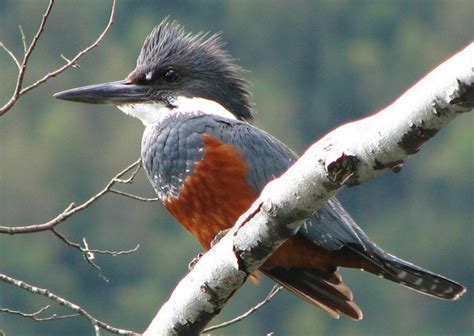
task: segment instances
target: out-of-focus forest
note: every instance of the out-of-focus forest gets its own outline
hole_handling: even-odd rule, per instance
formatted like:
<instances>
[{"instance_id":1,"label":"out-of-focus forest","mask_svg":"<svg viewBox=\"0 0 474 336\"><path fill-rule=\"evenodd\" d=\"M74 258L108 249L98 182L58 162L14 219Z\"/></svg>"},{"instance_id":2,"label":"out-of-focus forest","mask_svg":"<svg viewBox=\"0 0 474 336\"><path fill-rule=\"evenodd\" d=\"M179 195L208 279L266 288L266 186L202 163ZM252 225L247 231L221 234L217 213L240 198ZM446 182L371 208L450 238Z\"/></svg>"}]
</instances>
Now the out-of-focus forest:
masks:
<instances>
[{"instance_id":1,"label":"out-of-focus forest","mask_svg":"<svg viewBox=\"0 0 474 336\"><path fill-rule=\"evenodd\" d=\"M247 78L252 82L257 114L256 123L301 153L312 141L339 124L362 117L387 105L431 69L472 40L474 29L474 3L469 0L431 1L327 1L119 1L116 22L102 44L80 62L80 68L72 69L28 94L0 120L0 225L22 225L45 222L59 213L71 202L79 203L98 191L117 172L139 157L142 125L109 106L75 104L56 100L51 95L60 90L93 83L122 79L131 71L145 36L166 16L176 19L192 31L222 31L229 50L248 71ZM474 132L472 115L461 116L434 138L397 174L388 174L358 187L345 190L338 197L370 237L388 251L467 285L469 291L455 303L431 298L357 270L342 272L365 316L362 321L334 320L319 310L284 291L251 318L219 332L228 335L263 335L272 331L277 335L472 335L474 310L472 290L474 284L473 209ZM85 236L91 248L125 250L140 244L140 249L134 254L118 257L96 255L96 260L111 282L104 282L78 252L67 247L50 233L9 236L0 235L0 271L33 284L47 288L81 305L97 317L117 327L143 331L155 313L187 269L188 262L202 250L196 241L173 220L159 204L140 202L116 195L109 195L59 226L59 231L78 242ZM26 77L27 84L62 64L61 54L70 57L94 40L107 23L110 1L57 1ZM48 1L0 0L0 40L20 55L22 48L18 25L22 26L28 39L32 37ZM92 326L82 318L40 323L15 316L0 314L0 329L8 335L93 335ZM266 280L256 286L250 283L237 293L215 322L226 320L244 311L265 296L273 284ZM0 306L32 312L51 302L0 282ZM5 52L0 51L0 103L5 102L14 90L17 67ZM134 185L124 189L141 195L154 195L142 173Z\"/></svg>"}]
</instances>

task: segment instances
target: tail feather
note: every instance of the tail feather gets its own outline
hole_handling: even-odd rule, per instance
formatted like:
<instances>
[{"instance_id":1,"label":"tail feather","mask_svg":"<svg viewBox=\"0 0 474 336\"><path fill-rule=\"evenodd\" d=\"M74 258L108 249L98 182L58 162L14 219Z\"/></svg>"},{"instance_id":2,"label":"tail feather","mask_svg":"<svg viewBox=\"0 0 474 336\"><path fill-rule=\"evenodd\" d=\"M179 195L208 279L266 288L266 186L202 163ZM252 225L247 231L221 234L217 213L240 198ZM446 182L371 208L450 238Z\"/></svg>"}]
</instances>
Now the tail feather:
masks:
<instances>
[{"instance_id":1,"label":"tail feather","mask_svg":"<svg viewBox=\"0 0 474 336\"><path fill-rule=\"evenodd\" d=\"M342 313L355 320L360 320L363 316L362 312L358 306L352 301L353 297L352 293L348 287L341 281L340 275L336 272L330 273L326 273L311 269L292 269L274 268L270 270L265 270L265 274L292 292L308 302L318 306L335 318L339 318Z\"/></svg>"},{"instance_id":2,"label":"tail feather","mask_svg":"<svg viewBox=\"0 0 474 336\"><path fill-rule=\"evenodd\" d=\"M374 254L369 256L366 251L362 252L352 246L353 251L362 256L369 261L368 267L364 267L365 270L389 280L397 283L424 294L447 300L456 300L467 290L464 286L456 282L441 275L432 272L385 252L377 247Z\"/></svg>"},{"instance_id":3,"label":"tail feather","mask_svg":"<svg viewBox=\"0 0 474 336\"><path fill-rule=\"evenodd\" d=\"M442 299L449 300L456 300L467 290L464 286L454 281L437 274L431 272L415 265L400 259L390 254L386 254L384 262L384 267L387 271L380 274L387 279L398 283L416 291Z\"/></svg>"}]
</instances>

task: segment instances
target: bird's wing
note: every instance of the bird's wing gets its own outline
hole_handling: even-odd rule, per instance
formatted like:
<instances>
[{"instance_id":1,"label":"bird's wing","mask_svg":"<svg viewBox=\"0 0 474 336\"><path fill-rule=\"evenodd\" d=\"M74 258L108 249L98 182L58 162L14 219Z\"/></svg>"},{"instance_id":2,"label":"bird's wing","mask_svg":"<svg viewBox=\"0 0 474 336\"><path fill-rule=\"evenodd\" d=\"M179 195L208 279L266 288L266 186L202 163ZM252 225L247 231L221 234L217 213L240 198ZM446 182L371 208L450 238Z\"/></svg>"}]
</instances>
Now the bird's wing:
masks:
<instances>
[{"instance_id":1,"label":"bird's wing","mask_svg":"<svg viewBox=\"0 0 474 336\"><path fill-rule=\"evenodd\" d=\"M425 294L444 299L456 299L466 290L463 286L449 279L410 263L388 253L377 246L354 221L336 198L332 198L301 226L298 235L312 242L324 250L340 252L348 261L340 266L360 268ZM268 182L279 176L287 170L298 157L289 148L269 134L247 123L215 119L214 126L208 130L212 135L240 149L249 166L249 182L258 194ZM301 276L294 276L298 273L294 270L292 279L295 286L302 288L302 284L314 283L309 275L321 277L316 270L309 271L304 269L299 271ZM283 282L281 274L268 274L278 281ZM316 295L313 290L312 295Z\"/></svg>"},{"instance_id":2,"label":"bird's wing","mask_svg":"<svg viewBox=\"0 0 474 336\"><path fill-rule=\"evenodd\" d=\"M298 158L294 152L281 142L269 134L247 123L236 121L230 121L213 117L214 122L208 125L206 132L226 143L230 143L239 149L243 155L248 165L248 181L258 195L268 182L284 173ZM351 217L342 207L336 198L332 198L301 226L299 233L303 236L324 249L331 250L337 250L349 243L356 245L365 250L366 245L359 235L365 236L361 229L357 226Z\"/></svg>"},{"instance_id":3,"label":"bird's wing","mask_svg":"<svg viewBox=\"0 0 474 336\"><path fill-rule=\"evenodd\" d=\"M302 225L297 236L313 243L323 250L336 253L338 257L332 260L333 269L326 269L326 280L321 274L322 269L305 268L291 271L293 277L285 278L279 270L264 270L267 274L300 296L306 298L313 298L314 302L326 304L325 309L331 310L334 316L342 312L356 319L361 317L350 301L337 301L335 297L323 297L321 293L329 294L328 288L333 287L329 279L338 278L333 276L338 266L361 268L368 271L426 294L447 299L455 299L464 292L464 287L448 279L409 263L385 252L373 243L342 207L336 199L332 198ZM162 178L168 176L168 183L155 184L157 193L170 194L177 193L182 182L186 177L186 172L192 170L193 164L203 158L203 135L207 134L223 143L233 145L242 155L248 166L248 182L258 195L266 183L282 174L298 158L293 152L272 136L249 124L214 116L197 114L193 117L185 120L178 118L159 129L151 130L153 136L145 136L142 154L147 171L157 175L148 175L153 184L155 178L160 178L160 169L169 169L180 173L176 175L161 174ZM177 167L160 166L150 170L150 166L155 163L160 162L164 165L171 164ZM315 276L330 287L326 287L314 281ZM186 154L183 158L176 154L183 152L185 147ZM159 185L164 185L166 189L160 190ZM342 293L341 289L337 286L336 291Z\"/></svg>"},{"instance_id":4,"label":"bird's wing","mask_svg":"<svg viewBox=\"0 0 474 336\"><path fill-rule=\"evenodd\" d=\"M298 157L293 151L271 135L247 123L236 120L232 120L213 115L197 114L186 118L171 115L167 122L148 130L144 137L142 148L142 156L146 171L153 173L148 176L158 195L164 198L170 195L177 196L182 183L191 172L194 164L203 158L203 142L202 135L207 134L225 143L232 145L240 151L247 165L248 172L247 181L257 196L266 184L286 171ZM304 223L300 230L300 234L322 248L328 250L338 250L348 243L357 244L361 249L365 249L364 241L358 235L361 231L334 197ZM170 171L176 173L170 174L164 173Z\"/></svg>"}]
</instances>

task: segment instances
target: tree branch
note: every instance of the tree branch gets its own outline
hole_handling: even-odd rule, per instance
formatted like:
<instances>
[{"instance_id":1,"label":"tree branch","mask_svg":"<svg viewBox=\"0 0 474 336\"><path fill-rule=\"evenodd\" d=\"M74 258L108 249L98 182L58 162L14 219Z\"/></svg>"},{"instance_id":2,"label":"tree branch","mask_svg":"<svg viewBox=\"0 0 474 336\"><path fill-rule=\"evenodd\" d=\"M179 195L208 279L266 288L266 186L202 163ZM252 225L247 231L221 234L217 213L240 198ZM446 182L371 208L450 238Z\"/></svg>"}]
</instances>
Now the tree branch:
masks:
<instances>
[{"instance_id":1,"label":"tree branch","mask_svg":"<svg viewBox=\"0 0 474 336\"><path fill-rule=\"evenodd\" d=\"M55 320L70 318L80 316L79 314L75 314L61 315L53 314L50 316L42 317L40 316L52 306L48 305L45 305L47 306L41 307L38 311L31 313L27 313L17 310L10 309L6 308L1 308L0 306L0 312L3 313L8 313L13 315L17 315L28 318L35 320L33 321L41 322Z\"/></svg>"},{"instance_id":2,"label":"tree branch","mask_svg":"<svg viewBox=\"0 0 474 336\"><path fill-rule=\"evenodd\" d=\"M265 298L265 299L260 302L243 314L236 317L228 321L207 328L202 331L202 333L206 333L215 330L227 327L231 325L239 322L248 317L254 313L259 309L272 300L273 298L283 287L279 285L274 285L274 286L269 293Z\"/></svg>"},{"instance_id":3,"label":"tree branch","mask_svg":"<svg viewBox=\"0 0 474 336\"><path fill-rule=\"evenodd\" d=\"M457 116L474 108L474 42L433 70L388 107L364 119L346 124L336 129L311 146L302 157L279 178L269 183L248 211L242 215L226 236L202 257L187 276L180 281L169 299L161 308L143 335L198 335L213 317L218 314L227 301L253 271L257 270L270 255L287 239L296 233L303 221L317 210L343 187L357 185L387 171L399 172L406 158L418 151L423 143L435 135L440 129Z\"/></svg>"},{"instance_id":4,"label":"tree branch","mask_svg":"<svg viewBox=\"0 0 474 336\"><path fill-rule=\"evenodd\" d=\"M44 296L62 306L73 311L78 315L85 317L95 328L99 327L112 333L122 335L127 335L138 336L139 334L132 331L116 328L111 326L106 323L99 320L94 317L88 312L80 306L65 299L55 294L48 290L31 285L23 281L15 279L4 274L0 273L0 281L10 284L23 289L29 292L39 295ZM23 313L13 310L1 308L0 311L25 316L32 318L38 318L38 315L48 308L43 307L42 309L32 314ZM63 315L67 317L74 317L67 315Z\"/></svg>"},{"instance_id":5,"label":"tree branch","mask_svg":"<svg viewBox=\"0 0 474 336\"><path fill-rule=\"evenodd\" d=\"M0 233L7 234L21 234L44 231L53 229L57 225L64 221L74 214L87 208L106 194L111 191L113 186L117 183L126 184L132 183L141 165L141 159L139 159L131 164L113 177L104 188L85 202L78 206L72 203L61 213L54 218L47 222L42 224L35 224L31 225L10 227L6 226L0 226ZM131 176L125 179L122 178L126 174L132 170ZM113 193L116 193L115 189Z\"/></svg>"},{"instance_id":6,"label":"tree branch","mask_svg":"<svg viewBox=\"0 0 474 336\"><path fill-rule=\"evenodd\" d=\"M100 266L97 265L94 260L95 258L95 254L104 254L114 256L119 256L134 253L139 249L140 245L138 243L135 248L127 250L117 251L94 249L89 248L87 241L84 237L83 240L84 247L77 243L73 242L57 231L56 228L52 228L51 230L54 235L66 244L66 245L79 251L82 253L84 258L88 264L92 266L98 273L100 278L109 283L109 279L105 275Z\"/></svg>"},{"instance_id":7,"label":"tree branch","mask_svg":"<svg viewBox=\"0 0 474 336\"><path fill-rule=\"evenodd\" d=\"M19 61L11 50L6 47L3 43L4 42L0 42L0 48L4 49L4 50L12 59L16 65L19 71L21 71L21 65Z\"/></svg>"},{"instance_id":8,"label":"tree branch","mask_svg":"<svg viewBox=\"0 0 474 336\"><path fill-rule=\"evenodd\" d=\"M20 97L35 88L44 83L51 78L58 75L71 67L76 66L78 60L97 46L102 40L114 22L116 0L112 0L112 5L109 20L103 31L93 43L78 53L69 61L64 65L53 71L48 73L32 84L24 88L23 88L23 81L27 68L30 57L37 45L39 39L44 31L45 26L54 4L54 0L50 0L50 1L46 10L42 17L42 20L34 37L28 48L26 50L26 40L22 29L20 28L23 44L25 51L22 62L21 64L11 51L1 43L1 47L12 57L19 69L14 93L6 104L0 108L0 116L4 115L9 110L14 106Z\"/></svg>"}]
</instances>

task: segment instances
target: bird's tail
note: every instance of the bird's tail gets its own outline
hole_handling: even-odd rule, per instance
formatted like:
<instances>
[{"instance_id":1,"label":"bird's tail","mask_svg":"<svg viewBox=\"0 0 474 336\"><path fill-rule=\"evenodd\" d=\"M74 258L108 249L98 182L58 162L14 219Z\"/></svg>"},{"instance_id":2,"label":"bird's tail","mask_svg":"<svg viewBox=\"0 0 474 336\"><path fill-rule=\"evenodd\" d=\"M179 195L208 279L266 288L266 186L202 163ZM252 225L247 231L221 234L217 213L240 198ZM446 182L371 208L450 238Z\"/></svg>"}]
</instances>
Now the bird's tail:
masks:
<instances>
[{"instance_id":1,"label":"bird's tail","mask_svg":"<svg viewBox=\"0 0 474 336\"><path fill-rule=\"evenodd\" d=\"M294 268L296 269L271 268L273 269L262 271L268 276L281 285L304 300L321 308L334 318L339 318L342 314L347 316L354 320L360 320L363 316L361 309L352 300L353 298L351 290L343 283L341 277L337 271L331 272L324 272L314 269Z\"/></svg>"},{"instance_id":2,"label":"bird's tail","mask_svg":"<svg viewBox=\"0 0 474 336\"><path fill-rule=\"evenodd\" d=\"M355 248L351 250L364 257L369 261L368 266L363 269L367 271L382 277L386 279L400 284L421 293L442 299L451 300L456 300L467 290L464 286L443 276L434 273L411 263L403 260L386 252L375 246L375 253L369 257L366 252L364 253Z\"/></svg>"}]
</instances>

